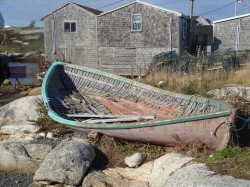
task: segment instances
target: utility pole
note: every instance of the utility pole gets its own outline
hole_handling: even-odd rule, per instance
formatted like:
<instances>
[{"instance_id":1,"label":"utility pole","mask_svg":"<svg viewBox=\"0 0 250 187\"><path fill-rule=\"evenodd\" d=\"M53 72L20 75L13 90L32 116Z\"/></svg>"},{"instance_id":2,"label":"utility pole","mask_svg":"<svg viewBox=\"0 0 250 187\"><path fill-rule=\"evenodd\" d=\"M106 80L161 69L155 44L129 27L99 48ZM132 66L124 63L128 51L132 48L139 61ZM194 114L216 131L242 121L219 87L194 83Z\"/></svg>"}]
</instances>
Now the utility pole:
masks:
<instances>
[{"instance_id":1,"label":"utility pole","mask_svg":"<svg viewBox=\"0 0 250 187\"><path fill-rule=\"evenodd\" d=\"M194 0L190 0L190 28L189 29L191 34L192 32L192 24L193 10L193 6L194 2L193 4Z\"/></svg>"}]
</instances>

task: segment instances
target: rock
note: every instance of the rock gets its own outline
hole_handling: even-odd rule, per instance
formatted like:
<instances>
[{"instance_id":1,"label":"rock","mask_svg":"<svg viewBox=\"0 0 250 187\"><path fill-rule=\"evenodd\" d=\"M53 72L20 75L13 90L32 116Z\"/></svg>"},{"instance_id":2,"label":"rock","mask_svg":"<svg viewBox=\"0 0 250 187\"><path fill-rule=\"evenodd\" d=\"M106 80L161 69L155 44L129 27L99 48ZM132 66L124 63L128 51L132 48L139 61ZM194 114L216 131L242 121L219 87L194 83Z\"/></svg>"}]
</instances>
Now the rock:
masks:
<instances>
[{"instance_id":1,"label":"rock","mask_svg":"<svg viewBox=\"0 0 250 187\"><path fill-rule=\"evenodd\" d=\"M36 40L40 38L40 36L38 35L33 35L35 36L29 35L27 36L25 36L24 39L27 40Z\"/></svg>"},{"instance_id":2,"label":"rock","mask_svg":"<svg viewBox=\"0 0 250 187\"><path fill-rule=\"evenodd\" d=\"M3 141L21 141L25 140L27 142L37 139L41 138L40 136L35 133L19 132L15 134L10 134L0 133L0 140Z\"/></svg>"},{"instance_id":3,"label":"rock","mask_svg":"<svg viewBox=\"0 0 250 187\"><path fill-rule=\"evenodd\" d=\"M39 96L27 96L22 98L21 98L14 101L8 104L1 107L0 110L0 120L13 119L23 121L34 121L38 119L42 115L39 113L39 109L41 104L41 97Z\"/></svg>"},{"instance_id":4,"label":"rock","mask_svg":"<svg viewBox=\"0 0 250 187\"><path fill-rule=\"evenodd\" d=\"M46 134L46 138L53 139L54 138L54 134L51 132L49 132Z\"/></svg>"},{"instance_id":5,"label":"rock","mask_svg":"<svg viewBox=\"0 0 250 187\"><path fill-rule=\"evenodd\" d=\"M38 137L41 138L45 138L46 137L46 133L42 132L38 134Z\"/></svg>"},{"instance_id":6,"label":"rock","mask_svg":"<svg viewBox=\"0 0 250 187\"><path fill-rule=\"evenodd\" d=\"M33 178L34 182L41 181L48 181L52 183L57 183L73 185L79 185L88 169L94 159L95 155L94 149L85 140L81 139L67 139L62 142L55 147L46 157L44 161L38 169L35 174Z\"/></svg>"},{"instance_id":7,"label":"rock","mask_svg":"<svg viewBox=\"0 0 250 187\"><path fill-rule=\"evenodd\" d=\"M22 44L22 41L18 40L14 40L11 42L16 43ZM15 54L15 56L16 56L16 55Z\"/></svg>"},{"instance_id":8,"label":"rock","mask_svg":"<svg viewBox=\"0 0 250 187\"><path fill-rule=\"evenodd\" d=\"M22 45L29 45L29 42L23 42Z\"/></svg>"},{"instance_id":9,"label":"rock","mask_svg":"<svg viewBox=\"0 0 250 187\"><path fill-rule=\"evenodd\" d=\"M166 187L181 186L203 186L224 187L236 187L234 186L241 187L245 187L250 186L250 181L245 180L235 179L233 177L225 176L217 176L213 174L215 173L209 170L208 169L205 164L195 163L191 163L186 165L186 166L179 169L172 173L172 175L168 177L164 184L162 186Z\"/></svg>"},{"instance_id":10,"label":"rock","mask_svg":"<svg viewBox=\"0 0 250 187\"><path fill-rule=\"evenodd\" d=\"M5 79L2 84L1 86L7 86L11 85L11 81L7 79Z\"/></svg>"},{"instance_id":11,"label":"rock","mask_svg":"<svg viewBox=\"0 0 250 187\"><path fill-rule=\"evenodd\" d=\"M20 133L33 133L37 132L40 128L38 126L26 124L24 125L12 125L4 126L0 128L0 133L5 134L12 135Z\"/></svg>"},{"instance_id":12,"label":"rock","mask_svg":"<svg viewBox=\"0 0 250 187\"><path fill-rule=\"evenodd\" d=\"M160 87L161 87L166 85L165 81L160 81L156 84Z\"/></svg>"},{"instance_id":13,"label":"rock","mask_svg":"<svg viewBox=\"0 0 250 187\"><path fill-rule=\"evenodd\" d=\"M145 155L140 153L137 153L129 157L126 157L125 160L125 164L130 167L137 167L142 164L145 160L146 159Z\"/></svg>"},{"instance_id":14,"label":"rock","mask_svg":"<svg viewBox=\"0 0 250 187\"><path fill-rule=\"evenodd\" d=\"M204 187L202 186L225 187L232 187L236 186L245 187L250 187L250 181L247 180L235 179L233 177L225 176L220 176L216 175L211 171L207 168L205 164L196 163L193 158L184 156L177 154L171 153L159 158L154 161L148 162L137 168L109 168L101 172L96 171L88 174L84 179L82 185L84 187L91 186L96 187L123 186L128 187L126 186L165 187L176 187L183 186L181 187L197 186Z\"/></svg>"},{"instance_id":15,"label":"rock","mask_svg":"<svg viewBox=\"0 0 250 187\"><path fill-rule=\"evenodd\" d=\"M185 165L193 160L193 158L187 157L182 156L178 154L168 154L164 156L157 159L153 161L148 162L137 168L109 168L105 170L98 174L94 173L91 173L87 176L84 179L82 186L99 186L95 184L102 184L102 186L108 185L115 186L129 186L163 186L169 176L171 176L173 172L185 166Z\"/></svg>"},{"instance_id":16,"label":"rock","mask_svg":"<svg viewBox=\"0 0 250 187\"><path fill-rule=\"evenodd\" d=\"M19 53L15 52L17 53L12 53L9 55L13 56L18 57L23 57L24 55L24 53ZM16 43L22 43L22 41L15 40L18 42ZM14 42L14 41L13 40L13 42Z\"/></svg>"},{"instance_id":17,"label":"rock","mask_svg":"<svg viewBox=\"0 0 250 187\"><path fill-rule=\"evenodd\" d=\"M37 51L33 51L31 52L25 53L24 57L25 55L25 57L34 56L40 56L40 53Z\"/></svg>"},{"instance_id":18,"label":"rock","mask_svg":"<svg viewBox=\"0 0 250 187\"><path fill-rule=\"evenodd\" d=\"M250 87L246 88L246 98L249 102L250 100Z\"/></svg>"},{"instance_id":19,"label":"rock","mask_svg":"<svg viewBox=\"0 0 250 187\"><path fill-rule=\"evenodd\" d=\"M147 184L150 182L150 177L151 179L152 172L154 165L154 161L149 161L151 162L146 163L141 166L137 168L109 168L103 171L104 174L108 176L116 177L117 176L121 177L125 179L128 179L132 181L134 180L138 182L138 183L142 183Z\"/></svg>"},{"instance_id":20,"label":"rock","mask_svg":"<svg viewBox=\"0 0 250 187\"><path fill-rule=\"evenodd\" d=\"M148 182L135 181L124 178L118 174L118 175L113 176L111 175L107 175L101 172L97 172L95 171L86 176L83 181L82 186L83 187L91 187L89 186L96 187L111 187L109 186L116 187L133 187L131 186L138 187L148 187Z\"/></svg>"},{"instance_id":21,"label":"rock","mask_svg":"<svg viewBox=\"0 0 250 187\"><path fill-rule=\"evenodd\" d=\"M32 144L25 144L24 146L27 152L33 159L37 159L44 160L44 159L53 148L52 145L44 144L34 144L30 143Z\"/></svg>"},{"instance_id":22,"label":"rock","mask_svg":"<svg viewBox=\"0 0 250 187\"><path fill-rule=\"evenodd\" d=\"M155 160L154 163L150 180L150 186L159 187L165 186L164 185L165 181L172 175L172 173L181 168L194 159L190 157L186 157L179 154L172 153L170 154L166 154L166 155Z\"/></svg>"},{"instance_id":23,"label":"rock","mask_svg":"<svg viewBox=\"0 0 250 187\"><path fill-rule=\"evenodd\" d=\"M76 186L61 184L54 184L50 185L49 182L44 182L46 181L42 182L34 182L27 186L30 187L76 187Z\"/></svg>"},{"instance_id":24,"label":"rock","mask_svg":"<svg viewBox=\"0 0 250 187\"><path fill-rule=\"evenodd\" d=\"M41 161L39 160L34 159L30 156L22 143L18 142L1 142L0 145L0 150L1 154L0 161L0 171L8 172L27 173L34 173L37 169L41 163Z\"/></svg>"},{"instance_id":25,"label":"rock","mask_svg":"<svg viewBox=\"0 0 250 187\"><path fill-rule=\"evenodd\" d=\"M229 101L231 98L239 96L242 97L247 100L250 101L250 87L246 87L237 85L228 85L227 87L213 90L211 90L207 93L215 96L212 98L216 99Z\"/></svg>"},{"instance_id":26,"label":"rock","mask_svg":"<svg viewBox=\"0 0 250 187\"><path fill-rule=\"evenodd\" d=\"M4 120L0 120L0 134L18 135L22 134L26 134L38 132L36 131L39 130L39 127L36 126L36 122L27 121L23 121L12 119L2 119Z\"/></svg>"},{"instance_id":27,"label":"rock","mask_svg":"<svg viewBox=\"0 0 250 187\"><path fill-rule=\"evenodd\" d=\"M34 96L41 95L41 87L38 87L34 88L28 92L29 97L30 96Z\"/></svg>"},{"instance_id":28,"label":"rock","mask_svg":"<svg viewBox=\"0 0 250 187\"><path fill-rule=\"evenodd\" d=\"M27 30L19 29L15 31L15 32L25 35L27 35L32 34L30 35L37 33L43 33L44 29L43 28L39 29L41 28L37 29L33 29Z\"/></svg>"}]
</instances>

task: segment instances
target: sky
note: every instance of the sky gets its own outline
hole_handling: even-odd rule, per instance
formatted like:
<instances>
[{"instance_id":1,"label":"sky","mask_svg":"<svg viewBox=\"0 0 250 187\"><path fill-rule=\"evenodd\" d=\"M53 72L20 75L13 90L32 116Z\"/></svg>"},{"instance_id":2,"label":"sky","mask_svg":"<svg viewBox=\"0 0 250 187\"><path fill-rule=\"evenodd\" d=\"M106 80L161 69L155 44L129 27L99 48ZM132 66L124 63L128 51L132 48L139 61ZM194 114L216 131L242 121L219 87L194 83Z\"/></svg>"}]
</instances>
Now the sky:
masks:
<instances>
[{"instance_id":1,"label":"sky","mask_svg":"<svg viewBox=\"0 0 250 187\"><path fill-rule=\"evenodd\" d=\"M5 25L8 25L18 27L28 26L34 19L36 27L43 27L43 23L41 20L42 17L61 6L70 1L68 0L0 0L0 11L5 21ZM213 21L235 16L235 12L237 16L250 12L250 0L244 0L243 3L234 3L235 0L194 0L194 6L193 15L200 15L207 19ZM103 11L107 11L132 1L134 0L70 0L73 2L96 9ZM158 6L168 9L180 12L184 14L189 15L190 5L190 0L142 0L142 1ZM236 13L235 10L235 4L236 4Z\"/></svg>"}]
</instances>

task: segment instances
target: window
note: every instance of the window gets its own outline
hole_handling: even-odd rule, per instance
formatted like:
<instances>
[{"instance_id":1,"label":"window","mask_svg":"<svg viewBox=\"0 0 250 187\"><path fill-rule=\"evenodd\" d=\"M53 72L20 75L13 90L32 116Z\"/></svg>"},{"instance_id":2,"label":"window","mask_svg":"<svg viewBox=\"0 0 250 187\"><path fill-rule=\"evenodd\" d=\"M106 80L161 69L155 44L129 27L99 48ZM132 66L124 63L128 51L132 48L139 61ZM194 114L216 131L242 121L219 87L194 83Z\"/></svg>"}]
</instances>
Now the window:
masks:
<instances>
[{"instance_id":1,"label":"window","mask_svg":"<svg viewBox=\"0 0 250 187\"><path fill-rule=\"evenodd\" d=\"M64 32L76 32L76 22L64 22Z\"/></svg>"},{"instance_id":2,"label":"window","mask_svg":"<svg viewBox=\"0 0 250 187\"><path fill-rule=\"evenodd\" d=\"M132 15L132 19L131 28L132 31L142 31L142 15L136 14L134 15Z\"/></svg>"}]
</instances>

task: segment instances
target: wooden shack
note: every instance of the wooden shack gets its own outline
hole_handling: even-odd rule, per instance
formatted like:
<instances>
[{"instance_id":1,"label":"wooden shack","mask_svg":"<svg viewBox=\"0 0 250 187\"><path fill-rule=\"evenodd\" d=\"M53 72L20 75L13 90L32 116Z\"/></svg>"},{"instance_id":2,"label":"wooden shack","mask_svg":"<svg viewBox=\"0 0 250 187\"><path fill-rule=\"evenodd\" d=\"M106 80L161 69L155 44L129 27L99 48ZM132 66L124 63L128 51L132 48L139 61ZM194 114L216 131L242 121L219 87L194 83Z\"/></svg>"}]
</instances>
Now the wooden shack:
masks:
<instances>
[{"instance_id":1,"label":"wooden shack","mask_svg":"<svg viewBox=\"0 0 250 187\"><path fill-rule=\"evenodd\" d=\"M99 65L103 70L113 72L124 75L144 75L147 70L148 66L152 60L152 57L159 53L174 50L178 53L182 53L185 47L185 42L188 38L188 29L189 21L186 17L182 17L182 13L177 12L156 6L140 1L134 1L109 11L103 13L99 15L97 21L98 29L97 33L98 39L98 59Z\"/></svg>"},{"instance_id":2,"label":"wooden shack","mask_svg":"<svg viewBox=\"0 0 250 187\"><path fill-rule=\"evenodd\" d=\"M97 24L97 17L102 11L97 10L74 3L68 2L55 10L44 16L42 19L44 23L44 37L45 53L47 60L62 60L69 61L76 64L83 65L90 67L97 67Z\"/></svg>"},{"instance_id":3,"label":"wooden shack","mask_svg":"<svg viewBox=\"0 0 250 187\"><path fill-rule=\"evenodd\" d=\"M189 50L190 37L189 28L189 18L185 16L181 13L136 0L106 12L101 13L100 11L70 2L60 7L42 18L44 22L45 42L45 53L48 59L64 59L75 64L79 64L100 69L106 71L121 75L136 76L145 75L153 56L162 52L175 51L180 54L185 50Z\"/></svg>"},{"instance_id":4,"label":"wooden shack","mask_svg":"<svg viewBox=\"0 0 250 187\"><path fill-rule=\"evenodd\" d=\"M226 49L231 48L237 50L250 50L250 13L242 15L219 20L213 22L214 28L213 26L214 32L214 39L213 48L214 50L221 49Z\"/></svg>"}]
</instances>

